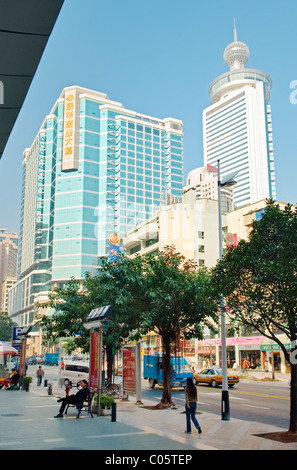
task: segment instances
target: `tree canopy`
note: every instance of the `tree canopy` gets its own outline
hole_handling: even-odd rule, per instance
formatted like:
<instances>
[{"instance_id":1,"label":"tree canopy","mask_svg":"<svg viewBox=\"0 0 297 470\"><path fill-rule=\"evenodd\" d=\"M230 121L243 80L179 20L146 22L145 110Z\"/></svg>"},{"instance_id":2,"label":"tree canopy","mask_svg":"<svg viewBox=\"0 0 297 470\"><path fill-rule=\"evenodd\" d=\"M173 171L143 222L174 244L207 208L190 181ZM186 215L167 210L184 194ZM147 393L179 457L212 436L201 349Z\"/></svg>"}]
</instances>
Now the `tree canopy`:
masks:
<instances>
[{"instance_id":1,"label":"tree canopy","mask_svg":"<svg viewBox=\"0 0 297 470\"><path fill-rule=\"evenodd\" d=\"M54 307L57 311L52 318L42 316L39 322L45 329L47 337L62 336L74 336L74 343L88 351L88 333L83 326L87 316L93 308L109 304L114 307L108 323L104 330L104 343L120 347L127 336L132 340L139 340L142 336L153 330L162 337L164 358L164 384L162 401L167 404L171 404L170 367L170 347L181 335L187 338L193 337L202 338L202 327L208 324L213 327L217 320L217 311L216 292L212 287L209 273L205 270L198 270L196 265L175 251L175 247L168 247L156 256L151 255L128 258L122 255L114 264L105 259L97 276L87 275L82 281L72 280L61 289L56 289L49 294L49 301L46 305Z\"/></svg>"}]
</instances>

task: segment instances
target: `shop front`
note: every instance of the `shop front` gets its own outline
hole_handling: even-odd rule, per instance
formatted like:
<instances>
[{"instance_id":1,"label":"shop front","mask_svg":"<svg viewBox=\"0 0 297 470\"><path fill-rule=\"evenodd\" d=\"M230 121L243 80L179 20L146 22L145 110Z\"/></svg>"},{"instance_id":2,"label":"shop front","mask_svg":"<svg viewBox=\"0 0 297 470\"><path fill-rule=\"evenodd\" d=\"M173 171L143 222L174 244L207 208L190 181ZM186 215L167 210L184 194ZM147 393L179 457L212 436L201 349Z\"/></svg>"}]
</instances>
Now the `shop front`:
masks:
<instances>
[{"instance_id":1,"label":"shop front","mask_svg":"<svg viewBox=\"0 0 297 470\"><path fill-rule=\"evenodd\" d=\"M260 345L264 342L265 338L264 336L251 336L249 337L236 337L226 338L227 366L229 369L242 370L243 366L243 362L248 364L247 368L254 369L263 370L263 365L261 361L261 356ZM215 338L199 341L197 341L196 352L197 364L202 363L201 358L205 358L210 361L209 364L218 365L222 365L221 356L221 338Z\"/></svg>"},{"instance_id":2,"label":"shop front","mask_svg":"<svg viewBox=\"0 0 297 470\"><path fill-rule=\"evenodd\" d=\"M276 343L271 343L266 342L266 343L261 345L261 349L262 361L265 362L265 370L275 372L290 373L290 364L286 360L285 356L280 346ZM290 343L286 343L285 340L283 343L286 349L286 350L290 351Z\"/></svg>"}]
</instances>

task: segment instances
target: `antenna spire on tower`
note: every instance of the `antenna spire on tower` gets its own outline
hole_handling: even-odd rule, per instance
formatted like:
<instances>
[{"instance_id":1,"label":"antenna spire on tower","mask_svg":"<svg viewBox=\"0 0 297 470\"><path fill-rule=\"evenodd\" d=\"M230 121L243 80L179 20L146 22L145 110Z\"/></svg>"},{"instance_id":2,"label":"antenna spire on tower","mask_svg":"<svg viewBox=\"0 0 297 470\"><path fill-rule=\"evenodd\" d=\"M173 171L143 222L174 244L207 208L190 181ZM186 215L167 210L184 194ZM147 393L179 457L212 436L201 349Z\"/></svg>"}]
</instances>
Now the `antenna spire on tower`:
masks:
<instances>
[{"instance_id":1,"label":"antenna spire on tower","mask_svg":"<svg viewBox=\"0 0 297 470\"><path fill-rule=\"evenodd\" d=\"M236 27L235 16L234 18L234 42L237 42L237 31Z\"/></svg>"}]
</instances>

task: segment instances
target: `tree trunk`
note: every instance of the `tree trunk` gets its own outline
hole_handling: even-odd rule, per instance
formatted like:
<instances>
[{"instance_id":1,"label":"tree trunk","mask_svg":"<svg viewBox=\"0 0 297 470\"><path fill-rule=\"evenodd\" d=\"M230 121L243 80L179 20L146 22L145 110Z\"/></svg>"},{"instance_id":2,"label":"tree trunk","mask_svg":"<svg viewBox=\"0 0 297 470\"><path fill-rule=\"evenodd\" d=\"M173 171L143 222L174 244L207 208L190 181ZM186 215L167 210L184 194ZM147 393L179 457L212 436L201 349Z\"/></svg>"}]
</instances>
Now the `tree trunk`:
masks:
<instances>
[{"instance_id":1,"label":"tree trunk","mask_svg":"<svg viewBox=\"0 0 297 470\"><path fill-rule=\"evenodd\" d=\"M163 352L162 356L163 370L163 392L161 400L161 404L165 406L170 406L175 404L172 402L171 387L171 370L170 355L171 357L170 350L170 339L165 337L163 337Z\"/></svg>"},{"instance_id":2,"label":"tree trunk","mask_svg":"<svg viewBox=\"0 0 297 470\"><path fill-rule=\"evenodd\" d=\"M114 345L110 344L106 346L107 360L107 379L111 384L112 380L112 376L114 359L113 349L113 346Z\"/></svg>"},{"instance_id":3,"label":"tree trunk","mask_svg":"<svg viewBox=\"0 0 297 470\"><path fill-rule=\"evenodd\" d=\"M295 364L291 362L291 376L290 397L290 421L289 430L290 432L297 433L297 363Z\"/></svg>"}]
</instances>

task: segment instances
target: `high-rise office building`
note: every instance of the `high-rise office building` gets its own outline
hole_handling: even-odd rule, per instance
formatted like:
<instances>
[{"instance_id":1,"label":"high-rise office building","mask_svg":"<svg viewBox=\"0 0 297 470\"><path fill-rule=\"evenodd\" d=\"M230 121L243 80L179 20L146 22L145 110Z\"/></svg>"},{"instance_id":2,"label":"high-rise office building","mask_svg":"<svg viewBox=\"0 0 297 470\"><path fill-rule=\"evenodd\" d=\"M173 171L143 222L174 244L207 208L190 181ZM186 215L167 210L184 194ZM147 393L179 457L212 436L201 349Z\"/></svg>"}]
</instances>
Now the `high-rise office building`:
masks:
<instances>
[{"instance_id":1,"label":"high-rise office building","mask_svg":"<svg viewBox=\"0 0 297 470\"><path fill-rule=\"evenodd\" d=\"M211 100L211 106L203 110L204 165L217 166L220 160L220 169L222 177L237 171L236 183L234 190L234 203L237 208L266 198L276 198L271 112L269 101L272 81L269 76L259 70L243 68L249 57L249 50L247 45L237 40L237 32L234 26L234 42L227 46L224 52L224 60L231 70L217 77L209 86L209 93Z\"/></svg>"},{"instance_id":2,"label":"high-rise office building","mask_svg":"<svg viewBox=\"0 0 297 470\"><path fill-rule=\"evenodd\" d=\"M64 89L49 115L45 119L31 147L24 152L23 165L24 169L18 265L18 282L13 288L9 298L9 312L19 324L25 325L33 321L34 301L37 295L46 292L54 285L61 285L72 277L79 279L98 266L100 258L108 254L108 239L114 232L121 238L135 225L151 216L155 208L169 197L181 198L183 183L183 122L173 118L159 119L126 109L121 103L110 100L106 94L75 86Z\"/></svg>"},{"instance_id":3,"label":"high-rise office building","mask_svg":"<svg viewBox=\"0 0 297 470\"><path fill-rule=\"evenodd\" d=\"M17 258L18 246L18 235L14 232L8 233L6 229L0 229L0 312L6 311L6 299L8 286L11 287L12 283L16 281Z\"/></svg>"}]
</instances>

